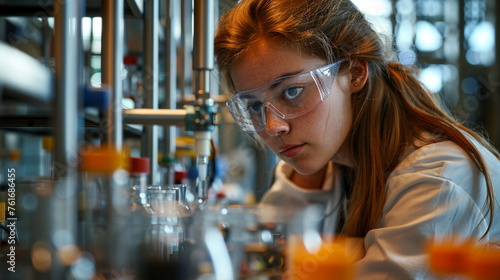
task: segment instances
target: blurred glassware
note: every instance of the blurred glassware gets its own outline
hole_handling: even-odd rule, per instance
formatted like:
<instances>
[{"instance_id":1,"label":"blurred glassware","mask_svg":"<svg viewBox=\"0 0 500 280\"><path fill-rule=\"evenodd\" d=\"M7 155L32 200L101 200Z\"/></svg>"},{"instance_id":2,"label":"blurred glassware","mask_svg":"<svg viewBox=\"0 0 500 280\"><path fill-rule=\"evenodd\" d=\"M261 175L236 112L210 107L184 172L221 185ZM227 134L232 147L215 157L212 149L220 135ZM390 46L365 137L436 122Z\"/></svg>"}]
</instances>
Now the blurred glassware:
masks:
<instances>
[{"instance_id":1,"label":"blurred glassware","mask_svg":"<svg viewBox=\"0 0 500 280\"><path fill-rule=\"evenodd\" d=\"M457 236L442 236L433 240L429 240L426 248L429 258L429 265L433 275L438 279L458 279L487 280L500 279L500 249L493 239L487 244L482 241L467 239Z\"/></svg>"},{"instance_id":2,"label":"blurred glassware","mask_svg":"<svg viewBox=\"0 0 500 280\"><path fill-rule=\"evenodd\" d=\"M149 158L145 157L130 157L130 161L129 164L128 169L130 176L130 186L140 186L140 191L145 193L146 191L147 180L150 173L150 162Z\"/></svg>"},{"instance_id":3,"label":"blurred glassware","mask_svg":"<svg viewBox=\"0 0 500 280\"><path fill-rule=\"evenodd\" d=\"M178 260L180 251L182 253L186 230L190 223L191 215L191 211L188 205L184 203L185 185L181 184L179 185L153 186L148 186L148 198L156 217L150 226L150 229L146 238L146 243L149 248L149 254L151 258L161 262L166 261L174 261Z\"/></svg>"},{"instance_id":4,"label":"blurred glassware","mask_svg":"<svg viewBox=\"0 0 500 280\"><path fill-rule=\"evenodd\" d=\"M132 109L141 108L144 102L143 98L142 81L142 76L138 62L138 58L136 56L126 55L123 62L124 62L122 74L123 84L123 93L122 106L127 109Z\"/></svg>"},{"instance_id":5,"label":"blurred glassware","mask_svg":"<svg viewBox=\"0 0 500 280\"><path fill-rule=\"evenodd\" d=\"M81 172L80 239L80 245L82 249L91 253L96 261L96 272L104 277L110 277L114 273L121 272L130 268L131 256L134 249L130 242L128 233L130 216L129 195L129 173L123 169L126 165L125 158L122 153L112 148L102 147L90 147L81 152Z\"/></svg>"},{"instance_id":6,"label":"blurred glassware","mask_svg":"<svg viewBox=\"0 0 500 280\"><path fill-rule=\"evenodd\" d=\"M321 235L319 229L324 213L324 207L316 205L306 207L291 224L290 233L287 239L287 249L286 253L287 265L287 275L292 279L313 279L317 280L328 279L347 280L354 279L354 264L355 258L348 254L346 240L342 237L338 235Z\"/></svg>"},{"instance_id":7,"label":"blurred glassware","mask_svg":"<svg viewBox=\"0 0 500 280\"><path fill-rule=\"evenodd\" d=\"M184 248L185 244L186 232L189 228L191 221L191 211L189 207L185 202L186 185L182 184L175 185L151 185L147 187L148 200L155 214L142 239L142 247L141 256L143 264L141 266L141 279L174 279L185 280L188 272L187 267L187 255Z\"/></svg>"},{"instance_id":8,"label":"blurred glassware","mask_svg":"<svg viewBox=\"0 0 500 280\"><path fill-rule=\"evenodd\" d=\"M160 167L160 184L163 185L167 185L174 184L175 176L175 166L176 160L174 156L170 155L161 158L159 163Z\"/></svg>"},{"instance_id":9,"label":"blurred glassware","mask_svg":"<svg viewBox=\"0 0 500 280\"><path fill-rule=\"evenodd\" d=\"M199 212L193 217L193 223L191 224L189 238L186 242L185 252L183 256L183 261L187 268L187 274L183 280L207 279L214 280L233 280L237 278L232 265L230 255L223 237L218 225L218 214L212 209L208 208L203 211Z\"/></svg>"},{"instance_id":10,"label":"blurred glassware","mask_svg":"<svg viewBox=\"0 0 500 280\"><path fill-rule=\"evenodd\" d=\"M45 171L44 175L50 178L54 178L55 174L54 173L54 142L54 137L50 136L46 136L42 138L42 141L43 155L45 163L43 163Z\"/></svg>"},{"instance_id":11,"label":"blurred glassware","mask_svg":"<svg viewBox=\"0 0 500 280\"><path fill-rule=\"evenodd\" d=\"M285 263L284 256L285 240L287 224L287 220L283 214L279 209L270 206L260 207L248 207L236 205L229 205L225 203L215 205L212 209L218 217L218 227L225 236L226 243L231 260L233 269L237 278L235 279L281 279Z\"/></svg>"}]
</instances>

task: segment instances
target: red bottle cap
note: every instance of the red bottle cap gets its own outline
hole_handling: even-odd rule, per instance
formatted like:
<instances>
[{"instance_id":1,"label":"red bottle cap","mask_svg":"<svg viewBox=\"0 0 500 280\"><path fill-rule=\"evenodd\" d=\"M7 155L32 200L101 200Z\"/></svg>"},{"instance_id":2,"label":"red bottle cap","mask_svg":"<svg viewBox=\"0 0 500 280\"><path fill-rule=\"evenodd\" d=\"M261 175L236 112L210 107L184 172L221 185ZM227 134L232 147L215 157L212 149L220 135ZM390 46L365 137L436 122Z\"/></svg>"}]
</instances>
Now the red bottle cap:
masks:
<instances>
[{"instance_id":1,"label":"red bottle cap","mask_svg":"<svg viewBox=\"0 0 500 280\"><path fill-rule=\"evenodd\" d=\"M124 56L124 60L123 61L125 65L136 65L138 61L137 62L137 58L136 56L128 55L126 56Z\"/></svg>"},{"instance_id":2,"label":"red bottle cap","mask_svg":"<svg viewBox=\"0 0 500 280\"><path fill-rule=\"evenodd\" d=\"M149 174L150 172L150 159L146 157L130 157L130 167L129 172L132 173L144 173Z\"/></svg>"},{"instance_id":3,"label":"red bottle cap","mask_svg":"<svg viewBox=\"0 0 500 280\"><path fill-rule=\"evenodd\" d=\"M188 176L187 171L185 170L176 170L174 174L174 178L175 182L183 182Z\"/></svg>"}]
</instances>

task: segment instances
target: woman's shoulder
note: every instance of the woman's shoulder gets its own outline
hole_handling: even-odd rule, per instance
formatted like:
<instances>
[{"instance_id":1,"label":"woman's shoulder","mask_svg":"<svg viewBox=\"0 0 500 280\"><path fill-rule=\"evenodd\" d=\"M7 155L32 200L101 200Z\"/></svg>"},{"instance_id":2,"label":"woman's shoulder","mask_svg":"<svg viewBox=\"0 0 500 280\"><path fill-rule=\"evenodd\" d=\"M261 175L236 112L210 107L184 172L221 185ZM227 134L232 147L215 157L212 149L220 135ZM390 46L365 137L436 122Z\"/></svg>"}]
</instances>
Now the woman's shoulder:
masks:
<instances>
[{"instance_id":1,"label":"woman's shoulder","mask_svg":"<svg viewBox=\"0 0 500 280\"><path fill-rule=\"evenodd\" d=\"M457 144L451 141L444 141L423 145L417 148L410 148L408 153L401 161L396 170L408 172L417 172L423 169L424 170L431 168L443 168L445 164L449 164L465 166L471 165L472 162L465 151Z\"/></svg>"},{"instance_id":2,"label":"woman's shoulder","mask_svg":"<svg viewBox=\"0 0 500 280\"><path fill-rule=\"evenodd\" d=\"M418 148L412 148L405 156L398 165L392 172L389 179L405 174L416 174L450 181L460 186L474 184L483 176L475 166L473 161L465 151L457 144L451 141L443 141L424 145ZM500 184L500 160L477 141L469 138L478 150L482 157L489 172L494 185Z\"/></svg>"}]
</instances>

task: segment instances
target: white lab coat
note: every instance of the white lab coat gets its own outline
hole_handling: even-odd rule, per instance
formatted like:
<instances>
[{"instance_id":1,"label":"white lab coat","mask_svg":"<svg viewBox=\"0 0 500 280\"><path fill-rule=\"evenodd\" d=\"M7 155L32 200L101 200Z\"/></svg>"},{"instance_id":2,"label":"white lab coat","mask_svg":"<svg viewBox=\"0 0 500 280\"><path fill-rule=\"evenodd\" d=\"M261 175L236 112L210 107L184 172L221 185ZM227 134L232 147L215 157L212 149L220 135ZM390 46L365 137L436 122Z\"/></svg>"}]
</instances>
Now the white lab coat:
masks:
<instances>
[{"instance_id":1,"label":"white lab coat","mask_svg":"<svg viewBox=\"0 0 500 280\"><path fill-rule=\"evenodd\" d=\"M386 202L383 209L382 217L376 228L369 231L362 241L364 246L364 255L356 264L356 279L431 279L435 277L429 269L425 248L426 242L433 239L439 242L452 237L471 238L479 239L485 233L489 216L484 215L484 205L486 197L486 187L484 177L474 166L471 160L455 143L448 141L428 145L416 150L410 150L388 178L386 186ZM275 181L272 187L264 196L260 203L279 205L293 205L296 210L313 203L327 204L327 213L333 211L325 222L324 227L327 231L334 232L337 223L339 207L343 205L340 200L342 192L338 171L335 182L325 182L322 190L311 191L298 188L288 178L292 170L283 162L279 162L275 172ZM497 201L500 201L500 160L476 143L490 171ZM494 212L494 220L488 235L480 242L500 244L500 210L497 206ZM330 173L337 172L330 168Z\"/></svg>"}]
</instances>

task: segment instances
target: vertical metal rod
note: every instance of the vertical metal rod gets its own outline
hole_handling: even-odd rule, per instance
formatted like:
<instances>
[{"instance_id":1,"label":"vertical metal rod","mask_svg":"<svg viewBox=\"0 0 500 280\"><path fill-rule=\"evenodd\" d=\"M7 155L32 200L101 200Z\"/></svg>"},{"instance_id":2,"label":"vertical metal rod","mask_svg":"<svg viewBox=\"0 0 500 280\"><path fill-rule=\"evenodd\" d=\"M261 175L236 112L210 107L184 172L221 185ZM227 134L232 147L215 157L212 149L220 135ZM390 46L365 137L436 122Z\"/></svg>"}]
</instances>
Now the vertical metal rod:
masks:
<instances>
[{"instance_id":1,"label":"vertical metal rod","mask_svg":"<svg viewBox=\"0 0 500 280\"><path fill-rule=\"evenodd\" d=\"M77 158L78 146L78 119L79 103L78 96L81 96L81 87L82 83L81 78L80 62L82 48L80 35L81 29L80 5L81 1L66 0L64 1L56 1L54 10L59 11L54 15L55 21L55 54L56 98L55 137L56 143L54 153L55 162L57 163L56 170L56 179L65 177L76 171L75 162Z\"/></svg>"},{"instance_id":2,"label":"vertical metal rod","mask_svg":"<svg viewBox=\"0 0 500 280\"><path fill-rule=\"evenodd\" d=\"M180 50L179 54L181 55L182 63L180 63L179 73L179 77L181 93L183 100L185 95L192 93L192 72L193 66L192 61L193 39L193 30L192 32L193 24L192 25L193 17L193 5L192 0L182 0L181 11L182 18L181 29L181 41L179 46Z\"/></svg>"},{"instance_id":3,"label":"vertical metal rod","mask_svg":"<svg viewBox=\"0 0 500 280\"><path fill-rule=\"evenodd\" d=\"M180 27L180 8L177 0L167 0L166 42L165 50L165 62L166 76L165 83L166 109L176 109L177 105L177 62L177 43L176 32ZM165 155L175 152L175 140L177 129L175 126L164 126L166 131L165 136Z\"/></svg>"},{"instance_id":4,"label":"vertical metal rod","mask_svg":"<svg viewBox=\"0 0 500 280\"><path fill-rule=\"evenodd\" d=\"M208 116L209 112L205 110L214 105L213 101L210 97L211 84L210 83L211 73L214 63L214 25L215 9L214 0L194 0L194 35L193 66L195 83L194 88L195 97L199 114ZM194 133L195 141L195 155L197 159L198 175L198 203L200 208L203 208L208 198L208 158L210 154L210 126L213 124L200 125L196 128Z\"/></svg>"},{"instance_id":5,"label":"vertical metal rod","mask_svg":"<svg viewBox=\"0 0 500 280\"><path fill-rule=\"evenodd\" d=\"M102 79L103 85L109 87L109 107L106 115L107 121L106 125L107 133L107 141L108 145L113 146L118 149L122 149L123 137L123 130L122 109L121 102L123 94L122 89L122 66L124 50L124 0L103 0L103 28Z\"/></svg>"},{"instance_id":6,"label":"vertical metal rod","mask_svg":"<svg viewBox=\"0 0 500 280\"><path fill-rule=\"evenodd\" d=\"M158 36L159 32L159 7L158 0L150 0L146 2L144 18L145 22L144 69L143 73L144 77L143 89L144 91L144 108L158 109L158 87L159 65L159 40ZM150 184L157 184L159 177L156 175L158 171L158 127L153 125L154 126L144 126L145 136L143 144L143 151L150 159L150 170L152 175L148 178Z\"/></svg>"},{"instance_id":7,"label":"vertical metal rod","mask_svg":"<svg viewBox=\"0 0 500 280\"><path fill-rule=\"evenodd\" d=\"M194 5L194 40L193 63L193 69L195 72L195 86L194 91L197 100L199 98L205 99L209 98L210 88L210 72L213 68L214 64L214 48L213 44L214 36L214 0L195 0Z\"/></svg>"},{"instance_id":8,"label":"vertical metal rod","mask_svg":"<svg viewBox=\"0 0 500 280\"><path fill-rule=\"evenodd\" d=\"M50 226L46 241L54 241L56 233L67 237L54 244L54 257L62 247L75 245L77 240L77 185L78 175L77 171L78 153L79 118L81 114L79 107L79 99L81 95L83 82L81 64L83 58L82 47L81 22L85 0L62 0L54 2L55 36L55 53L56 99L54 120L55 124L55 139L54 162L56 183L48 205L39 205L40 209L46 208L50 209L49 222ZM64 279L67 268L55 257L50 275L50 279Z\"/></svg>"}]
</instances>

